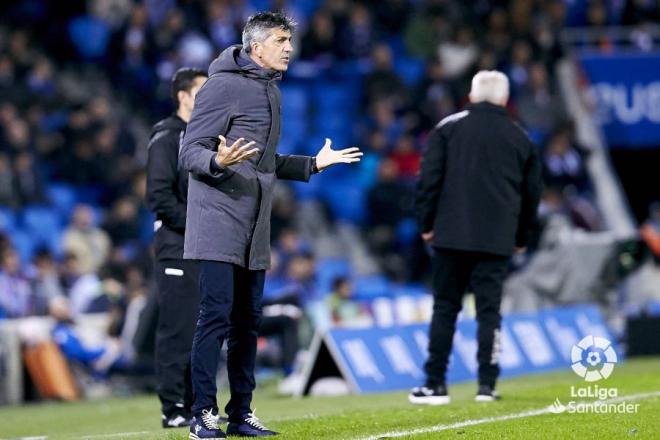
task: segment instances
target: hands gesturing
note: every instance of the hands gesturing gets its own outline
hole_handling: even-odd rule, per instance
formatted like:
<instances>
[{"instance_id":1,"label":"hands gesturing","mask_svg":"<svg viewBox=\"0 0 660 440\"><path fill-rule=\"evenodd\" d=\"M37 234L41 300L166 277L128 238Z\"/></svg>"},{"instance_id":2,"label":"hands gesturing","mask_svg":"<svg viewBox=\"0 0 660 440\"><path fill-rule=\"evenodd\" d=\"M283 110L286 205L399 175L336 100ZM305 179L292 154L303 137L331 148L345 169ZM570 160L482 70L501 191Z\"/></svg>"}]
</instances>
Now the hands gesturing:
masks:
<instances>
[{"instance_id":1,"label":"hands gesturing","mask_svg":"<svg viewBox=\"0 0 660 440\"><path fill-rule=\"evenodd\" d=\"M332 165L339 163L350 163L359 162L361 157L363 154L358 147L353 147L340 150L334 150L330 147L332 143L330 139L326 138L324 145L317 155L316 158L316 164L319 171Z\"/></svg>"},{"instance_id":2,"label":"hands gesturing","mask_svg":"<svg viewBox=\"0 0 660 440\"><path fill-rule=\"evenodd\" d=\"M218 150L215 158L216 164L220 167L227 167L251 158L259 152L258 148L250 148L256 143L252 140L246 144L241 146L241 143L244 142L244 138L239 138L233 143L231 147L227 147L226 138L220 134L219 139Z\"/></svg>"}]
</instances>

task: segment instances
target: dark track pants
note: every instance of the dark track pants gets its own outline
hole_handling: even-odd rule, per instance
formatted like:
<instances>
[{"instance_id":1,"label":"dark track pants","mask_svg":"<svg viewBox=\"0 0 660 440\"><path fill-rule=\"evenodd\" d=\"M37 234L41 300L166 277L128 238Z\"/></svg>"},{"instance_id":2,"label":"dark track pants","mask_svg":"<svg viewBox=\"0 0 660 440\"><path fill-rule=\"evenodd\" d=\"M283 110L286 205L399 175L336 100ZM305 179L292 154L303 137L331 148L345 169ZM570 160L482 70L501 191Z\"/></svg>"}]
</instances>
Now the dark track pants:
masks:
<instances>
[{"instance_id":1,"label":"dark track pants","mask_svg":"<svg viewBox=\"0 0 660 440\"><path fill-rule=\"evenodd\" d=\"M198 275L196 262L187 260L162 260L155 263L159 315L156 333L156 367L158 394L161 401L162 413L169 417L176 413L189 414L192 406L192 387L190 373L190 361L192 342L199 310Z\"/></svg>"},{"instance_id":2,"label":"dark track pants","mask_svg":"<svg viewBox=\"0 0 660 440\"><path fill-rule=\"evenodd\" d=\"M478 374L479 384L494 386L499 374L498 358L499 346L499 334L501 321L500 308L503 282L508 272L509 257L490 254L443 249L436 249L432 258L434 299L433 314L430 329L429 357L425 365L427 377L427 386L434 387L445 383L446 372L454 335L457 316L461 309L463 295L469 287L475 293L478 330L478 347L477 358L479 366Z\"/></svg>"},{"instance_id":3,"label":"dark track pants","mask_svg":"<svg viewBox=\"0 0 660 440\"><path fill-rule=\"evenodd\" d=\"M238 422L249 412L255 383L254 373L256 354L257 338L262 312L261 303L265 278L265 270L253 271L228 263L213 261L200 261L199 285L201 297L199 318L193 341L192 362L192 377L194 397L193 414L199 416L203 409L218 409L216 397L217 392L216 381L221 347L226 337L228 346L227 359L227 366L230 390L230 399L225 409L230 422Z\"/></svg>"}]
</instances>

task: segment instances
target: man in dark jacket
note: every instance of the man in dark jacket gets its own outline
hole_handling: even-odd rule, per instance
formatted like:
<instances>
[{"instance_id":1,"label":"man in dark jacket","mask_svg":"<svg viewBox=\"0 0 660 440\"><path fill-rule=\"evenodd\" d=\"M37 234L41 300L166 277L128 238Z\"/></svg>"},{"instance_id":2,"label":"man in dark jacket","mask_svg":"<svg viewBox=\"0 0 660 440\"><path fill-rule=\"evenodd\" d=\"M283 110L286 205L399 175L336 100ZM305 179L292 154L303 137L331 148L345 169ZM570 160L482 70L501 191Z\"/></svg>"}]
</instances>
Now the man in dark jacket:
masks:
<instances>
[{"instance_id":1,"label":"man in dark jacket","mask_svg":"<svg viewBox=\"0 0 660 440\"><path fill-rule=\"evenodd\" d=\"M178 156L180 142L192 112L195 95L207 78L206 71L182 67L177 71L172 80L172 96L177 108L176 113L159 122L154 126L149 145L147 171L147 206L156 214L155 253L155 270L158 293L159 318L156 339L156 368L158 384L158 392L162 409L162 424L164 428L188 426L191 420L192 388L190 373L190 355L199 306L199 294L197 284L197 267L194 261L183 260L184 231L186 224L186 202L188 186L188 173L178 169Z\"/></svg>"},{"instance_id":2,"label":"man in dark jacket","mask_svg":"<svg viewBox=\"0 0 660 440\"><path fill-rule=\"evenodd\" d=\"M275 435L259 422L250 408L255 383L254 376L257 333L261 317L261 302L266 270L270 265L270 217L274 186L277 178L306 181L315 173L336 163L350 163L359 161L361 154L357 148L332 150L328 139L316 157L277 155L276 148L280 133L280 93L276 83L287 69L292 50L291 39L294 23L282 14L266 12L250 17L243 31L243 45L228 47L209 67L209 79L199 92L180 154L181 167L190 172L184 258L200 261L200 314L193 342L192 371L194 398L191 438L220 438L225 436L214 421L218 411L215 382L220 348L226 336L228 345L227 365L231 397L225 409L229 418L228 434L251 436Z\"/></svg>"},{"instance_id":3,"label":"man in dark jacket","mask_svg":"<svg viewBox=\"0 0 660 440\"><path fill-rule=\"evenodd\" d=\"M496 400L498 396L494 389L499 372L498 353L500 346L500 307L503 281L507 273L509 259L514 250L523 251L535 219L541 188L541 167L536 148L518 125L509 118L505 107L509 93L508 78L498 71L481 71L473 79L470 95L471 105L465 110L443 119L430 134L427 149L423 157L416 199L417 216L423 239L432 247L434 305L430 332L429 355L425 368L427 377L425 386L413 389L408 399L413 403L438 405L449 403L445 377L455 329L455 322L462 305L462 297L468 286L475 293L478 325L478 370L479 387L476 400L485 402Z\"/></svg>"}]
</instances>

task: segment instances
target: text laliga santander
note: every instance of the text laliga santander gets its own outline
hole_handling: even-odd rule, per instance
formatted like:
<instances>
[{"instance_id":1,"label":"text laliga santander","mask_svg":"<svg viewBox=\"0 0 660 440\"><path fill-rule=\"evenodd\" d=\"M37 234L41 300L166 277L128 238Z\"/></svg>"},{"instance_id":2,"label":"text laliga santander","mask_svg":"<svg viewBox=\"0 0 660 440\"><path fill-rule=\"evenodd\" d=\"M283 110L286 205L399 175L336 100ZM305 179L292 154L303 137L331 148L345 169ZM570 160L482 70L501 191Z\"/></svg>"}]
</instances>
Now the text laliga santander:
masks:
<instances>
[{"instance_id":1,"label":"text laliga santander","mask_svg":"<svg viewBox=\"0 0 660 440\"><path fill-rule=\"evenodd\" d=\"M596 398L600 400L605 400L609 398L614 398L618 397L618 388L612 388L600 387L597 385L592 386L580 387L571 386L570 391L570 397L589 398Z\"/></svg>"}]
</instances>

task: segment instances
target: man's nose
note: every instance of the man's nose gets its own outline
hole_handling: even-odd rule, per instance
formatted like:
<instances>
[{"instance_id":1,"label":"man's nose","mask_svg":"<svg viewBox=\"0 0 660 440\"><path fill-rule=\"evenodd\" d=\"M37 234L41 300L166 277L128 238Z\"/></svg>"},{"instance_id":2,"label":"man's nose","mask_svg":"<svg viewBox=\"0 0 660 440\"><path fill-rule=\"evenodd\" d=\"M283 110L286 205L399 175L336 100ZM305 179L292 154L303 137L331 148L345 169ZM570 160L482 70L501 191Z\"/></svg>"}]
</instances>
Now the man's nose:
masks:
<instances>
[{"instance_id":1,"label":"man's nose","mask_svg":"<svg viewBox=\"0 0 660 440\"><path fill-rule=\"evenodd\" d=\"M287 41L284 47L284 51L288 53L293 52L293 47L290 41Z\"/></svg>"}]
</instances>

